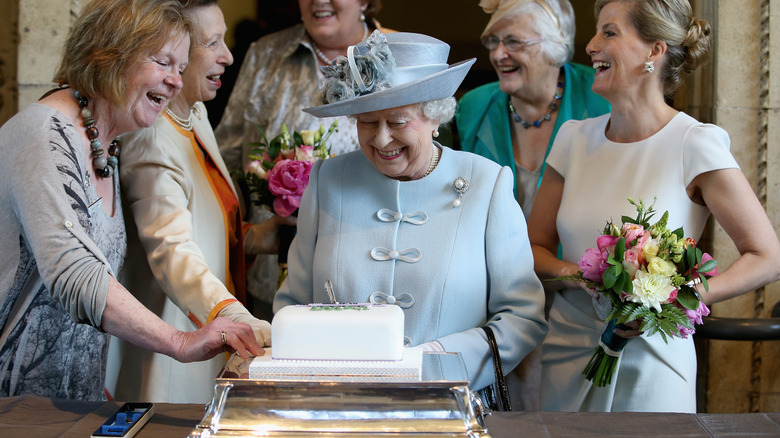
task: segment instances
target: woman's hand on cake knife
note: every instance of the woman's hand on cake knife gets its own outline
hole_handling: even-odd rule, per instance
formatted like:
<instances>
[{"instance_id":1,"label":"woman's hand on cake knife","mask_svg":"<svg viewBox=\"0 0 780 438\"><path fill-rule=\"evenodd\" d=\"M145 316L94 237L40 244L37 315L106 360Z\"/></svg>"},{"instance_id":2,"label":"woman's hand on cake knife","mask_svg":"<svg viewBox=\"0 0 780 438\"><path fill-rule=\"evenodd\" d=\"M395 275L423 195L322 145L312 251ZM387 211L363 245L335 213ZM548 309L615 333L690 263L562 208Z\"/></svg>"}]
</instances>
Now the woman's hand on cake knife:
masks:
<instances>
[{"instance_id":1,"label":"woman's hand on cake knife","mask_svg":"<svg viewBox=\"0 0 780 438\"><path fill-rule=\"evenodd\" d=\"M171 355L181 362L186 363L210 358L222 352L236 352L240 357L245 358L264 355L264 351L257 341L250 325L233 321L222 317L217 317L210 323L195 331L188 332L176 331L174 345L178 345L178 353Z\"/></svg>"}]
</instances>

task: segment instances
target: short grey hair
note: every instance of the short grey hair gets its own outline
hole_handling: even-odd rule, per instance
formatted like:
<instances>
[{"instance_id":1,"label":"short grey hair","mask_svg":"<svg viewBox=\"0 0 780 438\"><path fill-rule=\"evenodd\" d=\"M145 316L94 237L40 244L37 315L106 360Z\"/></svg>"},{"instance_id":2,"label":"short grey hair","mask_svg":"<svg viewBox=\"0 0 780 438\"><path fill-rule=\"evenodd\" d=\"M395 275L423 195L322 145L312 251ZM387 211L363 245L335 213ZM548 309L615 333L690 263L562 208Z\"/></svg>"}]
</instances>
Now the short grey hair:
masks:
<instances>
[{"instance_id":1,"label":"short grey hair","mask_svg":"<svg viewBox=\"0 0 780 438\"><path fill-rule=\"evenodd\" d=\"M430 120L438 120L440 125L445 125L451 121L455 114L457 104L454 96L441 99L428 101L418 103L419 107L424 116Z\"/></svg>"},{"instance_id":2,"label":"short grey hair","mask_svg":"<svg viewBox=\"0 0 780 438\"><path fill-rule=\"evenodd\" d=\"M530 0L526 1L520 1L500 18L508 18L518 15L527 15L533 18L533 29L543 40L540 46L541 54L547 58L550 62L560 67L570 61L574 52L574 40L576 29L574 11L569 0ZM547 5L557 21L551 16L549 11L541 3ZM488 33L490 29L486 29L483 35Z\"/></svg>"}]
</instances>

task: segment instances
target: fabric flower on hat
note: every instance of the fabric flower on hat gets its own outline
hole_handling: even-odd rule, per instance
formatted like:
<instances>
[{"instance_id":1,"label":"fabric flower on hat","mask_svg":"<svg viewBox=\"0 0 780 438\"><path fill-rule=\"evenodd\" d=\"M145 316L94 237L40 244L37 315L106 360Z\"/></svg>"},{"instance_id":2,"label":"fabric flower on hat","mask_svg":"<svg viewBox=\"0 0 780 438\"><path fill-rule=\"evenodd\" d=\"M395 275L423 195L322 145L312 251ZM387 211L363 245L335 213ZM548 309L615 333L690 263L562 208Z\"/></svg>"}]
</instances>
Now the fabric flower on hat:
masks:
<instances>
[{"instance_id":1,"label":"fabric flower on hat","mask_svg":"<svg viewBox=\"0 0 780 438\"><path fill-rule=\"evenodd\" d=\"M337 57L330 66L325 66L320 69L327 80L320 98L321 104L328 104L350 99L389 87L387 78L395 68L395 60L390 51L385 35L379 31L374 31L366 41L365 47L368 50L361 54L353 54L354 68L350 64L349 58L344 56ZM351 46L348 50L357 50L358 46Z\"/></svg>"}]
</instances>

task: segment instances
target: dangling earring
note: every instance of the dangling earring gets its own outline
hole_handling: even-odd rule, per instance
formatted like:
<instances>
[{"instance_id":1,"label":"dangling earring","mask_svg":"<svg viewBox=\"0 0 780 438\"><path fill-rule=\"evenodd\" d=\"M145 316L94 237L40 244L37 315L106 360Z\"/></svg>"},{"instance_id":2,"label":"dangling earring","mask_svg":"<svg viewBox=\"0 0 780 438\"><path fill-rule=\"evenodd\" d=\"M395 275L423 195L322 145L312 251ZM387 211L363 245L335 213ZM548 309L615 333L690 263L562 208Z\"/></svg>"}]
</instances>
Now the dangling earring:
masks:
<instances>
[{"instance_id":1,"label":"dangling earring","mask_svg":"<svg viewBox=\"0 0 780 438\"><path fill-rule=\"evenodd\" d=\"M437 129L435 129L432 134L433 137L436 138L439 136L439 133Z\"/></svg>"},{"instance_id":2,"label":"dangling earring","mask_svg":"<svg viewBox=\"0 0 780 438\"><path fill-rule=\"evenodd\" d=\"M653 73L655 69L653 61L648 61L646 62L645 63L645 71L649 73Z\"/></svg>"}]
</instances>

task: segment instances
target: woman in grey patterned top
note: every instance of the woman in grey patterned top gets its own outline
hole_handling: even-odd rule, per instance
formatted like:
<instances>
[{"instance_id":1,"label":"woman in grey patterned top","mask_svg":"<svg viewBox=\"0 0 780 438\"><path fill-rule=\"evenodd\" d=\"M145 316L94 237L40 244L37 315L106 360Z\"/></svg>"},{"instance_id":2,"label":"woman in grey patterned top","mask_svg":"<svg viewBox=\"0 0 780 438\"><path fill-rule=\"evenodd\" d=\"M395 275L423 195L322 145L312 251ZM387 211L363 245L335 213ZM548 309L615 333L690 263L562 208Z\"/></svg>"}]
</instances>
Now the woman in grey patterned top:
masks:
<instances>
[{"instance_id":1,"label":"woman in grey patterned top","mask_svg":"<svg viewBox=\"0 0 780 438\"><path fill-rule=\"evenodd\" d=\"M0 189L0 247L0 396L31 394L51 397L97 400L105 398L103 388L108 333L184 362L206 359L224 351L238 350L242 355L262 353L249 326L220 318L196 332L181 332L166 324L145 308L114 279L124 257L126 245L116 169L119 147L110 140L124 133L152 124L169 100L182 89L181 73L188 61L190 25L176 0L95 0L84 8L67 40L60 67L54 79L61 87L26 108L0 128L0 174L5 178Z\"/></svg>"}]
</instances>

